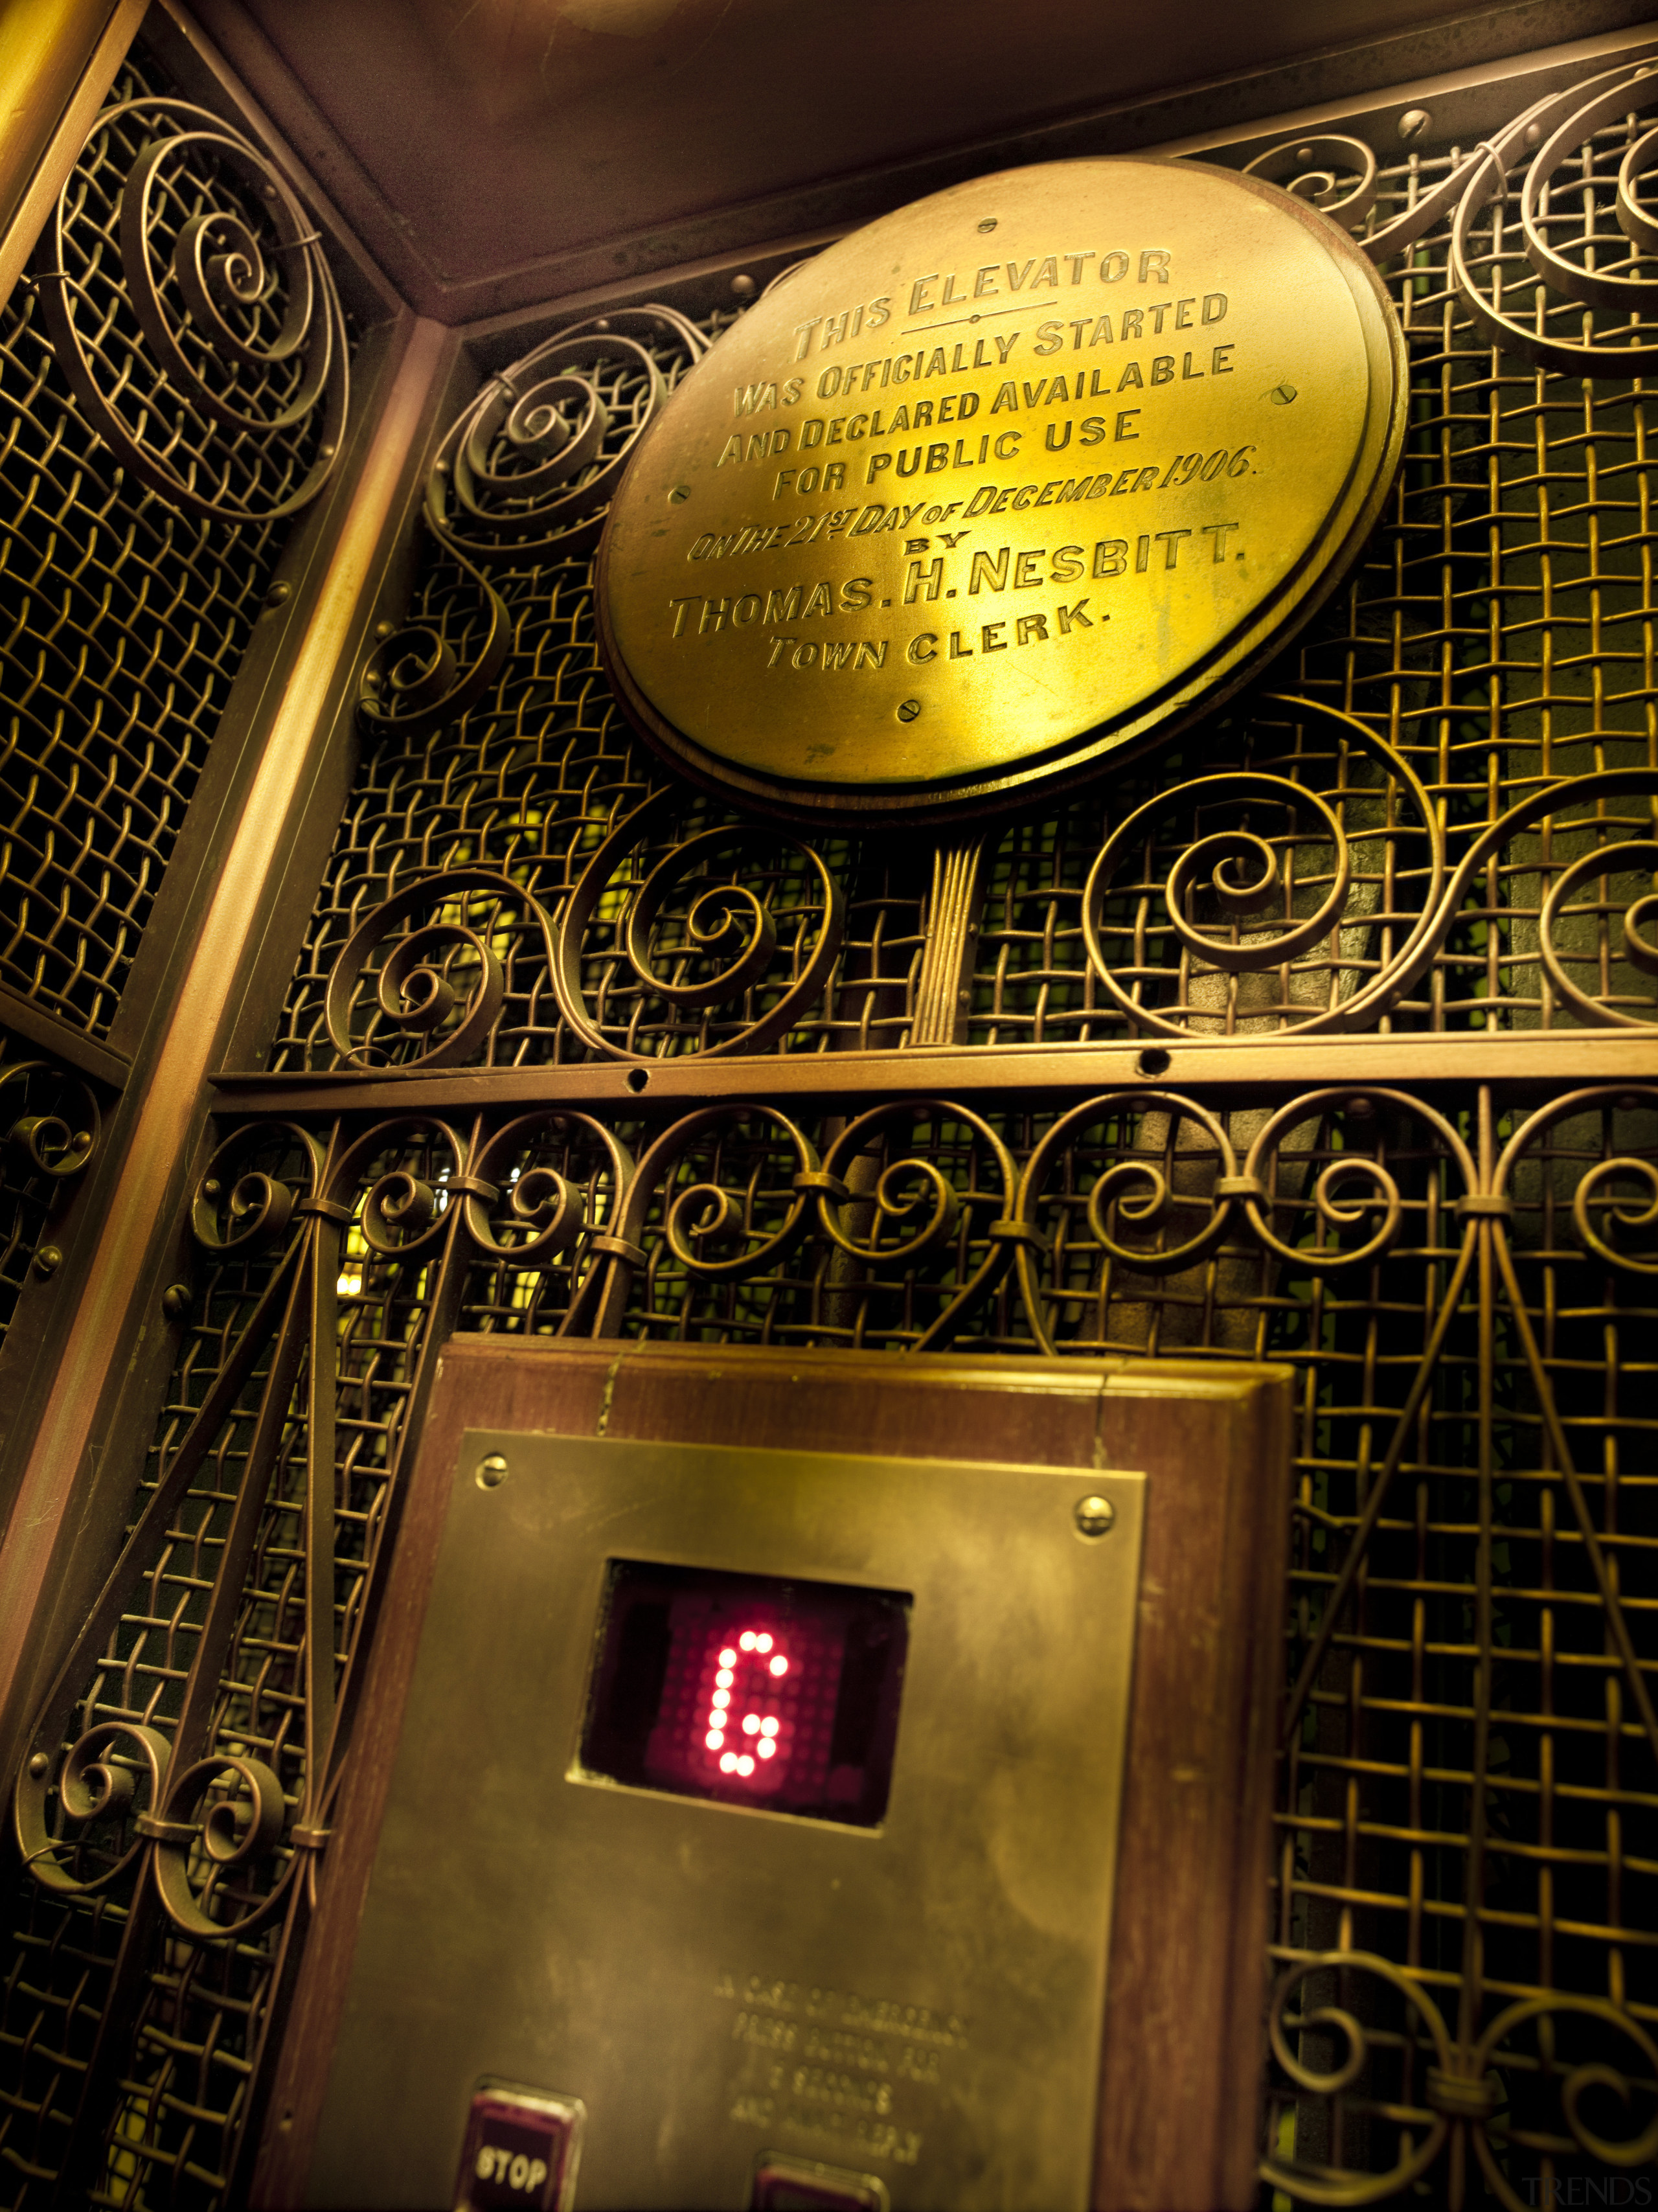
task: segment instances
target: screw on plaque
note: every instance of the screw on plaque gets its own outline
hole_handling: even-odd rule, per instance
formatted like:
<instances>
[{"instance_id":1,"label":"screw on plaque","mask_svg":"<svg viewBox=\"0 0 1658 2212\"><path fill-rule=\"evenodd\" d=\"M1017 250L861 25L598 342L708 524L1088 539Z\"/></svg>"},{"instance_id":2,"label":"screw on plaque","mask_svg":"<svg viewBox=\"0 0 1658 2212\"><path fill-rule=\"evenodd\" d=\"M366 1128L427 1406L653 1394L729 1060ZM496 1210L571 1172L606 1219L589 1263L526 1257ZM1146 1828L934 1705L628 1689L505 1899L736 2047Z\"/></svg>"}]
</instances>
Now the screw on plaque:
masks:
<instances>
[{"instance_id":1,"label":"screw on plaque","mask_svg":"<svg viewBox=\"0 0 1658 2212\"><path fill-rule=\"evenodd\" d=\"M490 1453L480 1460L475 1473L476 1481L481 1489L490 1490L499 1486L507 1479L509 1470L506 1458L499 1453Z\"/></svg>"},{"instance_id":2,"label":"screw on plaque","mask_svg":"<svg viewBox=\"0 0 1658 2212\"><path fill-rule=\"evenodd\" d=\"M670 504L682 504L688 501L692 493L689 485L681 484L674 487L670 490L668 496Z\"/></svg>"},{"instance_id":3,"label":"screw on plaque","mask_svg":"<svg viewBox=\"0 0 1658 2212\"><path fill-rule=\"evenodd\" d=\"M1286 382L1273 388L1267 396L1272 403L1280 405L1287 405L1293 403L1297 396L1297 388Z\"/></svg>"},{"instance_id":4,"label":"screw on plaque","mask_svg":"<svg viewBox=\"0 0 1658 2212\"><path fill-rule=\"evenodd\" d=\"M1108 1533L1115 1521L1114 1507L1109 1499L1097 1493L1090 1493L1078 1501L1073 1510L1073 1518L1078 1533L1090 1539L1099 1538Z\"/></svg>"},{"instance_id":5,"label":"screw on plaque","mask_svg":"<svg viewBox=\"0 0 1658 2212\"><path fill-rule=\"evenodd\" d=\"M914 721L921 713L921 702L912 697L901 702L896 710L898 719L907 723Z\"/></svg>"},{"instance_id":6,"label":"screw on plaque","mask_svg":"<svg viewBox=\"0 0 1658 2212\"><path fill-rule=\"evenodd\" d=\"M987 234L994 230L997 227L997 219L993 217L981 220L977 226L979 232Z\"/></svg>"}]
</instances>

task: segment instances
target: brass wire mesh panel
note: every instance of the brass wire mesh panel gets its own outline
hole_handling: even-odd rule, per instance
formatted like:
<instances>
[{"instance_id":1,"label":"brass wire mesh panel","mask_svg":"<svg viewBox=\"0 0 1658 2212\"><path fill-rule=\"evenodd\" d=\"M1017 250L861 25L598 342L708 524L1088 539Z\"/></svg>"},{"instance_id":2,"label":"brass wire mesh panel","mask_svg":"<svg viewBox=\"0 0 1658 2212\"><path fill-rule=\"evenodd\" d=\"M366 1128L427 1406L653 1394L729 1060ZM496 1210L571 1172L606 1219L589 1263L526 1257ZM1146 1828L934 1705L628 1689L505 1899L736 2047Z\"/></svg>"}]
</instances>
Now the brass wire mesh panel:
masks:
<instances>
[{"instance_id":1,"label":"brass wire mesh panel","mask_svg":"<svg viewBox=\"0 0 1658 2212\"><path fill-rule=\"evenodd\" d=\"M0 978L67 1024L97 1037L106 1034L235 673L263 605L286 526L192 514L149 487L101 437L70 388L48 329L44 293L55 282L51 228L27 278L0 310ZM63 234L69 279L100 372L163 422L167 443L203 479L220 471L231 503L271 469L269 442L222 464L222 425L193 413L144 374L146 343L125 285L118 234L121 191L142 149L170 127L154 108L134 110L94 131L68 190ZM149 250L165 264L185 226L202 212L239 204L222 173L208 162L169 169L155 205ZM128 64L110 97L112 108L168 89L142 51ZM288 436L279 473L298 483L307 432ZM282 304L279 292L254 312L268 331Z\"/></svg>"}]
</instances>

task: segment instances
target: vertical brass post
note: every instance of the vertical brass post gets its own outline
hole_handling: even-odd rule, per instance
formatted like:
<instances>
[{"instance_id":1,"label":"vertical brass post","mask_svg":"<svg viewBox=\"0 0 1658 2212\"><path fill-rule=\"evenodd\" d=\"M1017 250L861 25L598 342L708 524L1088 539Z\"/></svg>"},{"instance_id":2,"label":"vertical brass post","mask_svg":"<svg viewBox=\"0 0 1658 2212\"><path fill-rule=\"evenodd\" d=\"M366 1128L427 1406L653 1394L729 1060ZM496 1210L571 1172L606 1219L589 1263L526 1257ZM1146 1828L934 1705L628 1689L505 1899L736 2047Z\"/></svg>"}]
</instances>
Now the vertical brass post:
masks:
<instances>
[{"instance_id":1,"label":"vertical brass post","mask_svg":"<svg viewBox=\"0 0 1658 2212\"><path fill-rule=\"evenodd\" d=\"M146 0L11 0L0 12L0 301L9 295L145 12Z\"/></svg>"},{"instance_id":2,"label":"vertical brass post","mask_svg":"<svg viewBox=\"0 0 1658 2212\"><path fill-rule=\"evenodd\" d=\"M926 939L916 992L915 1012L909 1041L912 1048L957 1043L964 1040L969 1007L973 957L979 927L980 884L985 848L982 838L972 837L957 842L941 842L935 854L932 889L927 908Z\"/></svg>"},{"instance_id":3,"label":"vertical brass post","mask_svg":"<svg viewBox=\"0 0 1658 2212\"><path fill-rule=\"evenodd\" d=\"M210 1070L261 926L264 886L280 863L289 824L310 772L319 726L361 597L372 586L433 385L447 359L449 332L424 318L414 322L332 546L324 578L268 726L264 744L177 997L75 1313L0 1554L0 1713L27 1697L39 1663L39 1627L51 1607L54 1563L68 1535L120 1331L155 1240L172 1217Z\"/></svg>"}]
</instances>

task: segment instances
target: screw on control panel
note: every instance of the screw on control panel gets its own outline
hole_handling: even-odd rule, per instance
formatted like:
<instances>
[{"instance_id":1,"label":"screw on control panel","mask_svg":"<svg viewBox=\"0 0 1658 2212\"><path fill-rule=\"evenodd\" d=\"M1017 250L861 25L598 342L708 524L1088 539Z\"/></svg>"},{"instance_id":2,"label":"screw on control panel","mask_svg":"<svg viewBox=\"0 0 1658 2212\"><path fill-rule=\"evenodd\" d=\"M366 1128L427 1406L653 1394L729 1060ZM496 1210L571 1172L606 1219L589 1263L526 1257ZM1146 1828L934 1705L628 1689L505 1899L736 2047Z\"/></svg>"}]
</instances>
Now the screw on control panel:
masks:
<instances>
[{"instance_id":1,"label":"screw on control panel","mask_svg":"<svg viewBox=\"0 0 1658 2212\"><path fill-rule=\"evenodd\" d=\"M1073 1518L1079 1533L1088 1538L1099 1538L1108 1533L1115 1521L1114 1507L1109 1499L1097 1493L1090 1493L1078 1501L1073 1510Z\"/></svg>"},{"instance_id":2,"label":"screw on control panel","mask_svg":"<svg viewBox=\"0 0 1658 2212\"><path fill-rule=\"evenodd\" d=\"M28 1762L28 1771L32 1778L38 1779L44 1778L50 1770L51 1761L47 1754L38 1753L32 1756Z\"/></svg>"},{"instance_id":3,"label":"screw on control panel","mask_svg":"<svg viewBox=\"0 0 1658 2212\"><path fill-rule=\"evenodd\" d=\"M921 711L921 702L912 698L901 702L896 710L898 719L907 723L911 722L918 717Z\"/></svg>"},{"instance_id":4,"label":"screw on control panel","mask_svg":"<svg viewBox=\"0 0 1658 2212\"><path fill-rule=\"evenodd\" d=\"M487 1491L497 1487L507 1479L509 1470L506 1458L499 1453L490 1453L480 1460L476 1470L475 1478L479 1487Z\"/></svg>"},{"instance_id":5,"label":"screw on control panel","mask_svg":"<svg viewBox=\"0 0 1658 2212\"><path fill-rule=\"evenodd\" d=\"M1420 108L1412 108L1400 116L1398 125L1399 138L1407 143L1422 137L1429 129L1431 122L1430 112Z\"/></svg>"},{"instance_id":6,"label":"screw on control panel","mask_svg":"<svg viewBox=\"0 0 1658 2212\"><path fill-rule=\"evenodd\" d=\"M182 1282L175 1282L166 1286L161 1296L162 1312L167 1321L176 1323L183 1322L190 1314L192 1300L189 1285Z\"/></svg>"},{"instance_id":7,"label":"screw on control panel","mask_svg":"<svg viewBox=\"0 0 1658 2212\"><path fill-rule=\"evenodd\" d=\"M39 1249L34 1255L33 1262L36 1272L43 1277L50 1277L62 1263L63 1256L61 1249L51 1243Z\"/></svg>"}]
</instances>

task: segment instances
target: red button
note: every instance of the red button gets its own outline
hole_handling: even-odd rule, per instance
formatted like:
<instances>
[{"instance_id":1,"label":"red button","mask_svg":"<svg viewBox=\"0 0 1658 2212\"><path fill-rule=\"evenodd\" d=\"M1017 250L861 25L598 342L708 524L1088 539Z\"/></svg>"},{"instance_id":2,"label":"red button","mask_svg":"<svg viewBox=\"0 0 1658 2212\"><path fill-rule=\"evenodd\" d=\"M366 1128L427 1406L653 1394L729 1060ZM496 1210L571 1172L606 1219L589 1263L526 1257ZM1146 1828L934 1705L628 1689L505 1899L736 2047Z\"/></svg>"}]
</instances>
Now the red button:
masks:
<instances>
[{"instance_id":1,"label":"red button","mask_svg":"<svg viewBox=\"0 0 1658 2212\"><path fill-rule=\"evenodd\" d=\"M473 2096L454 2197L455 2212L568 2212L573 2202L584 2108L580 2100L512 2085L491 2082Z\"/></svg>"},{"instance_id":2,"label":"red button","mask_svg":"<svg viewBox=\"0 0 1658 2212\"><path fill-rule=\"evenodd\" d=\"M890 2199L884 2184L877 2178L796 2158L763 2154L756 2166L750 2212L889 2212Z\"/></svg>"}]
</instances>

